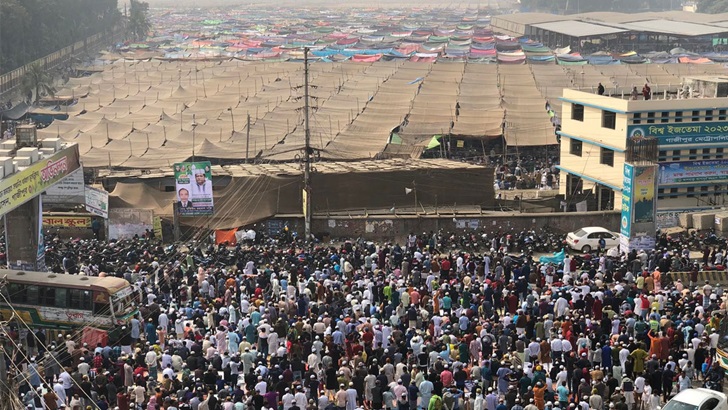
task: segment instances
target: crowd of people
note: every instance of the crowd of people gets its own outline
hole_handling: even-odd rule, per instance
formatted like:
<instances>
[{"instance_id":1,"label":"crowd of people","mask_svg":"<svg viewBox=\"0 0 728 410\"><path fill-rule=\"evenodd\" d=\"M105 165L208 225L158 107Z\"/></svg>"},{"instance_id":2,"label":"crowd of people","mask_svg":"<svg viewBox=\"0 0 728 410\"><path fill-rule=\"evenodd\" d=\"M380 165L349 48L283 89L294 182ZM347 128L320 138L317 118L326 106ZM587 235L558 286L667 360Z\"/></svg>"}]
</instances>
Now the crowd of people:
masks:
<instances>
[{"instance_id":1,"label":"crowd of people","mask_svg":"<svg viewBox=\"0 0 728 410\"><path fill-rule=\"evenodd\" d=\"M237 245L166 247L152 240L133 240L114 243L87 240L65 248L77 275L112 275L126 279L140 290L139 315L118 330L121 336L106 345L83 345L76 333L42 329L11 334L22 342L15 346L5 343L7 369L23 405L29 409L210 410L272 409L283 410L567 410L654 410L678 392L706 381L722 386L722 372L716 359L727 294L716 284L672 280L669 262L680 250L662 249L650 252L574 254L559 262L538 262L525 250L518 252L501 231L479 252L463 252L446 243L447 236L432 233L408 236L402 245L359 241L303 246L300 242L259 240Z\"/></svg>"}]
</instances>

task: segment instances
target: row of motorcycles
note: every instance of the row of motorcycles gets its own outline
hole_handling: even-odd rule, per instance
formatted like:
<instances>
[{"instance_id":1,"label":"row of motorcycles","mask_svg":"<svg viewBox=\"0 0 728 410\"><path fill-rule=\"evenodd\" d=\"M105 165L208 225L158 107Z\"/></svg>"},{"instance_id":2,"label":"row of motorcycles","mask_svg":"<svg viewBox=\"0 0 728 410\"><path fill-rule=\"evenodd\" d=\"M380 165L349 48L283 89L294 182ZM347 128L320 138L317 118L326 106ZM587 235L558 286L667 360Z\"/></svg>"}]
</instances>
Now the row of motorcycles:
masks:
<instances>
[{"instance_id":1,"label":"row of motorcycles","mask_svg":"<svg viewBox=\"0 0 728 410\"><path fill-rule=\"evenodd\" d=\"M497 249L501 248L505 249L509 252L558 252L562 250L566 244L564 235L553 232L546 228L541 228L537 230L523 230L514 234L510 234L494 232L488 233L484 231L463 235L462 233L440 232L440 244L443 249L449 248L475 252L487 250L491 248ZM497 246L493 246L495 238Z\"/></svg>"}]
</instances>

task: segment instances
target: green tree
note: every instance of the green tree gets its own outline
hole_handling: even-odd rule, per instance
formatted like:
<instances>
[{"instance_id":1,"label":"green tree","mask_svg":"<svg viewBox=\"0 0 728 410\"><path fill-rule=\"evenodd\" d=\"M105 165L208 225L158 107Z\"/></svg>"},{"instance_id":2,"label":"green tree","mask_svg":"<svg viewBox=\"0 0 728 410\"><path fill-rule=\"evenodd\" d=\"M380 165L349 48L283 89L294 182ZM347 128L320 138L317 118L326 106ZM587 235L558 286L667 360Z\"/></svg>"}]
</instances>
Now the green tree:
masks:
<instances>
[{"instance_id":1,"label":"green tree","mask_svg":"<svg viewBox=\"0 0 728 410\"><path fill-rule=\"evenodd\" d=\"M40 99L42 94L55 95L55 89L53 86L53 78L44 68L40 63L35 63L30 65L23 78L21 87L24 94L28 94L34 91L34 102L37 103Z\"/></svg>"},{"instance_id":2,"label":"green tree","mask_svg":"<svg viewBox=\"0 0 728 410\"><path fill-rule=\"evenodd\" d=\"M73 44L97 33L110 33L116 28L121 18L117 0L0 0L0 62L0 72L7 72Z\"/></svg>"},{"instance_id":3,"label":"green tree","mask_svg":"<svg viewBox=\"0 0 728 410\"><path fill-rule=\"evenodd\" d=\"M728 0L701 0L698 4L698 12L703 13L708 13L713 14L727 12L728 10Z\"/></svg>"},{"instance_id":4,"label":"green tree","mask_svg":"<svg viewBox=\"0 0 728 410\"><path fill-rule=\"evenodd\" d=\"M143 40L147 35L151 28L151 25L148 18L148 10L149 6L148 3L137 0L131 0L129 13L128 32L132 39L137 40Z\"/></svg>"}]
</instances>

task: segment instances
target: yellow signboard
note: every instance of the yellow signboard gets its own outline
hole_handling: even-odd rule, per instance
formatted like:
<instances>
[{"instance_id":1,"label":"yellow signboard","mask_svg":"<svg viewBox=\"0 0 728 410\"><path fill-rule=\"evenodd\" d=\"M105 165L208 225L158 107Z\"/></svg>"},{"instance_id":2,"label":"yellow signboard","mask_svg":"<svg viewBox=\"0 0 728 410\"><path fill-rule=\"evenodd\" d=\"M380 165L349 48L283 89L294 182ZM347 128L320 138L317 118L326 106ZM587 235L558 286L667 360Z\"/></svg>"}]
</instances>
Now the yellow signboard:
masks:
<instances>
[{"instance_id":1,"label":"yellow signboard","mask_svg":"<svg viewBox=\"0 0 728 410\"><path fill-rule=\"evenodd\" d=\"M308 211L307 207L308 195L306 190L305 187L302 191L302 199L303 211L304 219L307 215L307 211Z\"/></svg>"},{"instance_id":2,"label":"yellow signboard","mask_svg":"<svg viewBox=\"0 0 728 410\"><path fill-rule=\"evenodd\" d=\"M162 222L162 218L159 216L154 216L153 219L153 227L155 239L163 240L163 237Z\"/></svg>"},{"instance_id":3,"label":"yellow signboard","mask_svg":"<svg viewBox=\"0 0 728 410\"><path fill-rule=\"evenodd\" d=\"M77 228L91 228L91 217L83 216L43 216L43 227L46 228L58 227Z\"/></svg>"},{"instance_id":4,"label":"yellow signboard","mask_svg":"<svg viewBox=\"0 0 728 410\"><path fill-rule=\"evenodd\" d=\"M5 214L40 194L48 188L68 175L73 171L80 168L78 146L75 144L58 152L49 158L38 161L27 168L8 177L0 180L0 216Z\"/></svg>"}]
</instances>

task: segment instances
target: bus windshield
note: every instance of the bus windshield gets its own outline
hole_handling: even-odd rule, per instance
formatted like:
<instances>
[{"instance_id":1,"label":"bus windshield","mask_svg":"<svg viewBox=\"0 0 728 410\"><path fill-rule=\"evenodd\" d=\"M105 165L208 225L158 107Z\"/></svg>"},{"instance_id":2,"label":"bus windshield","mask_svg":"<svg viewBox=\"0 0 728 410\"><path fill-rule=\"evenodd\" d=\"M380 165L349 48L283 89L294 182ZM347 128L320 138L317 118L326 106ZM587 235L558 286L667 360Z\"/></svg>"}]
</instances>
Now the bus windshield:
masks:
<instances>
[{"instance_id":1,"label":"bus windshield","mask_svg":"<svg viewBox=\"0 0 728 410\"><path fill-rule=\"evenodd\" d=\"M112 295L111 298L113 306L114 315L117 321L124 321L128 319L128 315L134 312L135 308L134 307L133 291L131 287L127 287Z\"/></svg>"}]
</instances>

